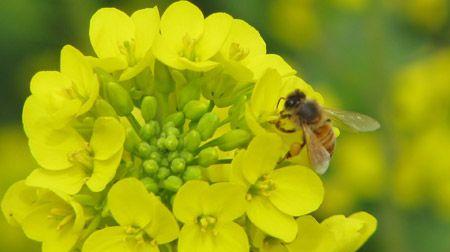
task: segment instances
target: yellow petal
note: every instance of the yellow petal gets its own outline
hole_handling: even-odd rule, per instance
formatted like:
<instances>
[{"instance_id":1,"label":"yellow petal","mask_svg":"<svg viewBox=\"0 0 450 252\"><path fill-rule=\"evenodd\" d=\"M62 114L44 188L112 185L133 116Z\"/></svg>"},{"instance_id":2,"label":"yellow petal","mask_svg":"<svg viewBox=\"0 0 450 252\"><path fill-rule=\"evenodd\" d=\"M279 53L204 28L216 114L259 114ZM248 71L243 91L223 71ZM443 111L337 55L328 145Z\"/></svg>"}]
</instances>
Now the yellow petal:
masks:
<instances>
[{"instance_id":1,"label":"yellow petal","mask_svg":"<svg viewBox=\"0 0 450 252\"><path fill-rule=\"evenodd\" d=\"M93 105L95 101L98 96L99 90L99 84L96 75L94 74L92 66L88 62L83 54L77 49L69 45L65 45L61 51L61 73L67 76L71 79L73 83L72 87L74 91L83 101L83 105L80 109L79 114L82 114L88 111Z\"/></svg>"},{"instance_id":2,"label":"yellow petal","mask_svg":"<svg viewBox=\"0 0 450 252\"><path fill-rule=\"evenodd\" d=\"M255 85L250 102L250 106L253 113L257 120L260 121L266 115L270 115L277 111L276 110L277 103L281 95L280 91L282 83L281 75L275 70L269 68L264 74Z\"/></svg>"},{"instance_id":3,"label":"yellow petal","mask_svg":"<svg viewBox=\"0 0 450 252\"><path fill-rule=\"evenodd\" d=\"M311 216L307 215L308 216L302 216L297 219L298 229L298 233L297 237L293 242L286 245L286 246L290 252L326 252L335 251L336 247L336 241L334 237L333 233L326 228L322 226Z\"/></svg>"},{"instance_id":4,"label":"yellow petal","mask_svg":"<svg viewBox=\"0 0 450 252\"><path fill-rule=\"evenodd\" d=\"M102 191L106 186L114 177L121 160L123 151L123 146L118 152L108 159L104 160L94 160L93 165L93 172L90 178L86 181L86 185L88 186L91 191L96 192Z\"/></svg>"},{"instance_id":5,"label":"yellow petal","mask_svg":"<svg viewBox=\"0 0 450 252\"><path fill-rule=\"evenodd\" d=\"M286 242L290 242L296 238L298 228L294 218L290 216L283 213L274 207L273 205L266 197L257 196L252 199L250 203L247 211L247 215L251 222L260 229L269 235L280 239Z\"/></svg>"},{"instance_id":6,"label":"yellow petal","mask_svg":"<svg viewBox=\"0 0 450 252\"><path fill-rule=\"evenodd\" d=\"M179 227L177 222L174 216L170 210L162 203L157 199L155 197L154 202L155 202L154 207L152 220L149 225L148 224L145 230L149 236L156 240L157 244L164 244L172 241L178 238L179 231Z\"/></svg>"},{"instance_id":7,"label":"yellow petal","mask_svg":"<svg viewBox=\"0 0 450 252\"><path fill-rule=\"evenodd\" d=\"M66 76L56 71L42 71L35 74L32 79L30 83L30 90L32 94L39 96L44 96L46 97L50 95L66 95L62 91L67 89L71 89L72 83L70 79ZM67 95L63 97L69 98Z\"/></svg>"},{"instance_id":8,"label":"yellow petal","mask_svg":"<svg viewBox=\"0 0 450 252\"><path fill-rule=\"evenodd\" d=\"M132 226L143 228L151 221L153 214L153 208L154 200L147 191L143 183L135 178L125 178L113 185L108 194L108 206L114 218L120 225L125 226L134 225Z\"/></svg>"},{"instance_id":9,"label":"yellow petal","mask_svg":"<svg viewBox=\"0 0 450 252\"><path fill-rule=\"evenodd\" d=\"M269 173L274 169L276 164L282 156L282 143L280 138L275 134L271 134L267 133L265 134L256 136L250 143L245 153L245 157L242 161L242 170L243 174L247 181L251 184L255 183L258 178Z\"/></svg>"},{"instance_id":10,"label":"yellow petal","mask_svg":"<svg viewBox=\"0 0 450 252\"><path fill-rule=\"evenodd\" d=\"M218 67L218 63L213 61L208 60L204 61L195 62L183 57L181 57L177 59L183 67L182 69L186 69L199 72L205 72L214 69L217 65Z\"/></svg>"},{"instance_id":11,"label":"yellow petal","mask_svg":"<svg viewBox=\"0 0 450 252\"><path fill-rule=\"evenodd\" d=\"M274 54L268 54L266 55L261 55L250 58L246 62L246 66L251 69L254 74L254 79L259 80L267 69L275 69L282 76L296 75L296 72L289 64L285 62L283 58L278 55Z\"/></svg>"},{"instance_id":12,"label":"yellow petal","mask_svg":"<svg viewBox=\"0 0 450 252\"><path fill-rule=\"evenodd\" d=\"M246 188L241 185L228 182L223 182L217 183L211 185L203 196L201 194L203 209L203 214L217 217L219 221L225 222L233 220L241 216L245 213L247 207L246 194Z\"/></svg>"},{"instance_id":13,"label":"yellow petal","mask_svg":"<svg viewBox=\"0 0 450 252\"><path fill-rule=\"evenodd\" d=\"M241 252L245 252L249 251L249 244L247 236L245 231L242 227L237 224L233 222L224 223L219 225L216 230L217 234L214 238L215 247L213 251L220 252L227 252L232 251Z\"/></svg>"},{"instance_id":14,"label":"yellow petal","mask_svg":"<svg viewBox=\"0 0 450 252\"><path fill-rule=\"evenodd\" d=\"M113 8L102 8L93 15L90 22L89 35L92 46L95 52L100 58L116 57L127 61L125 55L121 53L122 48L126 42L129 43L134 39L135 29L134 24L129 16L120 10Z\"/></svg>"},{"instance_id":15,"label":"yellow petal","mask_svg":"<svg viewBox=\"0 0 450 252\"><path fill-rule=\"evenodd\" d=\"M25 180L22 180L17 182L10 186L4 195L2 199L1 205L2 211L5 217L9 224L14 225L20 225L25 217L33 210L34 205L37 201L38 196L36 188L31 187L26 185Z\"/></svg>"},{"instance_id":16,"label":"yellow petal","mask_svg":"<svg viewBox=\"0 0 450 252\"><path fill-rule=\"evenodd\" d=\"M82 252L102 252L106 251L111 252L115 252L132 251L132 244L128 244L126 241L127 235L125 231L125 228L117 226L113 226L111 227L107 227L103 229L97 231L90 235L86 241L84 242Z\"/></svg>"},{"instance_id":17,"label":"yellow petal","mask_svg":"<svg viewBox=\"0 0 450 252\"><path fill-rule=\"evenodd\" d=\"M210 232L203 232L200 230L200 226L196 224L191 223L189 224L185 224L181 229L178 241L178 252L193 252L191 251L199 252L207 252L216 251L216 245L214 242L214 235Z\"/></svg>"},{"instance_id":18,"label":"yellow petal","mask_svg":"<svg viewBox=\"0 0 450 252\"><path fill-rule=\"evenodd\" d=\"M231 27L229 35L226 40L221 50L221 54L228 60L230 56L230 47L238 45L240 49L246 50L249 54L244 58L251 58L258 55L262 55L266 53L266 45L259 32L253 27L244 21L239 19L234 19Z\"/></svg>"},{"instance_id":19,"label":"yellow petal","mask_svg":"<svg viewBox=\"0 0 450 252\"><path fill-rule=\"evenodd\" d=\"M207 17L204 22L204 31L201 39L197 42L195 52L197 58L198 56L199 61L204 61L209 59L218 53L229 33L233 18L229 15L225 13L214 13Z\"/></svg>"},{"instance_id":20,"label":"yellow petal","mask_svg":"<svg viewBox=\"0 0 450 252\"><path fill-rule=\"evenodd\" d=\"M269 197L270 201L281 211L292 216L298 216L310 213L318 208L323 201L324 189L321 181L318 175L310 169L302 166L290 166L274 170L270 175L270 177L273 181L276 189L272 191Z\"/></svg>"},{"instance_id":21,"label":"yellow petal","mask_svg":"<svg viewBox=\"0 0 450 252\"><path fill-rule=\"evenodd\" d=\"M155 38L159 31L159 24L160 20L158 8L156 7L143 9L137 11L132 14L131 18L134 23L135 27L135 55L137 59L143 58L147 53L151 47Z\"/></svg>"},{"instance_id":22,"label":"yellow petal","mask_svg":"<svg viewBox=\"0 0 450 252\"><path fill-rule=\"evenodd\" d=\"M182 49L183 44L183 39L186 36L192 39L198 39L202 35L204 28L204 17L200 9L191 3L187 1L179 1L172 4L166 9L161 18L160 28L162 36L166 38L166 43L176 50Z\"/></svg>"},{"instance_id":23,"label":"yellow petal","mask_svg":"<svg viewBox=\"0 0 450 252\"><path fill-rule=\"evenodd\" d=\"M178 191L175 197L173 205L173 212L178 220L184 223L194 223L199 215L202 214L202 200L201 196L205 194L208 190L209 186L207 182L198 180L193 180L185 183Z\"/></svg>"},{"instance_id":24,"label":"yellow petal","mask_svg":"<svg viewBox=\"0 0 450 252\"><path fill-rule=\"evenodd\" d=\"M43 136L36 138L30 139L29 142L30 149L33 156L41 167L51 170L61 170L69 168L73 166L73 163L69 161L70 155L83 149L86 147L86 142L73 128L65 128L60 130L44 131L42 132Z\"/></svg>"},{"instance_id":25,"label":"yellow petal","mask_svg":"<svg viewBox=\"0 0 450 252\"><path fill-rule=\"evenodd\" d=\"M51 171L43 169L37 169L33 170L31 174L27 177L26 182L27 186L32 186L50 189L60 191L69 194L75 194L79 192L84 184L86 176L84 170L80 167L74 167L63 170L57 171Z\"/></svg>"},{"instance_id":26,"label":"yellow petal","mask_svg":"<svg viewBox=\"0 0 450 252\"><path fill-rule=\"evenodd\" d=\"M116 119L112 117L100 117L95 121L94 125L93 132L90 142L90 147L92 148L95 160L104 160L109 159L113 155L117 153L123 146L125 139L125 130L121 123Z\"/></svg>"}]
</instances>

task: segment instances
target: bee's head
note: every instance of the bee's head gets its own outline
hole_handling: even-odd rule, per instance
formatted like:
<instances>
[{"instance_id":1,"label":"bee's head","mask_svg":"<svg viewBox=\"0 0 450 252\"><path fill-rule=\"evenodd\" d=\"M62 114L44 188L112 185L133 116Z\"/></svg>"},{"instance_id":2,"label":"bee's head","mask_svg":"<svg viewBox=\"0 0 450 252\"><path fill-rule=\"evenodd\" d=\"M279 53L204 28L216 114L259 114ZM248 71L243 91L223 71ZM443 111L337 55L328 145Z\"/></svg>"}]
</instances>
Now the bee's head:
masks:
<instances>
[{"instance_id":1,"label":"bee's head","mask_svg":"<svg viewBox=\"0 0 450 252\"><path fill-rule=\"evenodd\" d=\"M295 90L286 97L286 100L284 104L284 109L288 111L297 107L305 101L306 97L306 96L303 92L298 89Z\"/></svg>"}]
</instances>

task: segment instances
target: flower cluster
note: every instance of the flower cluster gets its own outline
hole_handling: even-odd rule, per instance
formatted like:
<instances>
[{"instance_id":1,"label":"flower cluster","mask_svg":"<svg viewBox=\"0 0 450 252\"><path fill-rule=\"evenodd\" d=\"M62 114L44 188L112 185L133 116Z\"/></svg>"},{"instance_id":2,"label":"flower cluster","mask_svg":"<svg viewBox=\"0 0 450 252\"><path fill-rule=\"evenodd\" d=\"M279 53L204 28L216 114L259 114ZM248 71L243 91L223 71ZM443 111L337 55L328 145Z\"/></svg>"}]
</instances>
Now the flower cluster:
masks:
<instances>
[{"instance_id":1,"label":"flower cluster","mask_svg":"<svg viewBox=\"0 0 450 252\"><path fill-rule=\"evenodd\" d=\"M305 155L280 163L292 143L301 139L301 131L291 134L279 132L270 122L279 116L278 99L299 88L311 99L323 104L323 97L306 84L280 56L267 53L265 42L252 26L225 13L214 13L205 18L197 7L186 1L179 1L169 6L160 17L157 7L137 11L130 16L114 8L99 9L91 18L89 34L96 56L86 56L69 44L61 50L60 71L40 71L31 79L30 94L23 107L23 123L31 151L39 166L25 179L11 186L2 201L2 209L9 223L19 225L30 239L41 241L43 251L244 251L356 251L375 230L376 221L371 215L361 212L348 217L334 215L319 224L310 214L321 205L324 195L323 185L318 175L310 167Z\"/></svg>"}]
</instances>

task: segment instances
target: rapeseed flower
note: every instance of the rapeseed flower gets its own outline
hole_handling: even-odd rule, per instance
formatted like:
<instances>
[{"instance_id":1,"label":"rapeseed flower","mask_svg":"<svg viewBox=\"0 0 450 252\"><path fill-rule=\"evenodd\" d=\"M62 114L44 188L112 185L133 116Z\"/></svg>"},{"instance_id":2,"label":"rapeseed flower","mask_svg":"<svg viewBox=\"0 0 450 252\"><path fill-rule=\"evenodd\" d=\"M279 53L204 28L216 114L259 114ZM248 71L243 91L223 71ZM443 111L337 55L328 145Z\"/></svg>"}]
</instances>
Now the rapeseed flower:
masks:
<instances>
[{"instance_id":1,"label":"rapeseed flower","mask_svg":"<svg viewBox=\"0 0 450 252\"><path fill-rule=\"evenodd\" d=\"M59 72L38 72L30 83L31 94L24 105L23 122L31 153L39 165L26 179L11 186L2 201L2 211L10 224L21 226L28 238L43 242L42 251L224 251L249 251L257 248L262 251L286 251L291 243L317 233L315 225L299 226L296 219L316 211L322 201L325 192L319 176L306 166L279 163L294 139L276 130L270 122L280 117L277 101L295 89L300 89L310 98L323 105L323 97L299 77L295 76L296 71L279 56L266 52L266 44L257 30L249 24L224 13L214 13L206 17L195 5L184 0L170 5L160 17L157 7L136 11L130 16L114 8L102 8L92 16L89 34L96 56L86 56L71 46L65 46L61 53L61 68ZM364 238L355 239L355 232L363 233L365 226L352 217L343 220L339 217L319 224L340 235L338 241L355 250L372 232L366 232ZM301 132L296 132L296 139L301 139Z\"/></svg>"}]
</instances>

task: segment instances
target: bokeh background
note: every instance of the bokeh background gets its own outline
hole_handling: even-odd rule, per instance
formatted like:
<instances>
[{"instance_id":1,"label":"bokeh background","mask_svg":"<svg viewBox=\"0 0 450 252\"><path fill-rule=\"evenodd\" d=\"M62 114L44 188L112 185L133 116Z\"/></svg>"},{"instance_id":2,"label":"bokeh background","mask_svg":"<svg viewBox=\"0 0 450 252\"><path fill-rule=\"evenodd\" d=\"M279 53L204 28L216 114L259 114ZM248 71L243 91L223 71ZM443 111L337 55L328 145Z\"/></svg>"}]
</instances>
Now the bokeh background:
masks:
<instances>
[{"instance_id":1,"label":"bokeh background","mask_svg":"<svg viewBox=\"0 0 450 252\"><path fill-rule=\"evenodd\" d=\"M346 214L365 209L379 219L379 230L360 251L413 252L433 251L450 252L450 0L195 0L206 14L218 11L224 11L255 26L265 38L269 52L279 54L297 69L302 77L323 94L329 106L362 112L379 119L383 127L378 132L367 134L344 133L339 137L336 152L329 171L324 177L326 192L325 202L317 214L318 218L334 214ZM40 70L58 70L59 50L64 44L71 44L88 54L93 54L88 37L89 17L100 7L108 6L117 7L129 13L139 8L158 5L162 11L171 1L131 0L0 0L0 197L13 182L23 178L34 168L35 164L28 150L27 142L21 127L21 112L24 101L28 94L29 81L34 73ZM39 251L39 244L26 239L20 230L7 225L5 219L0 217L0 251Z\"/></svg>"}]
</instances>

